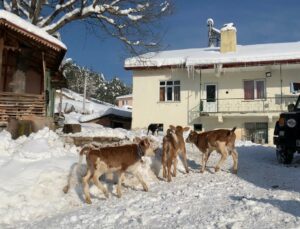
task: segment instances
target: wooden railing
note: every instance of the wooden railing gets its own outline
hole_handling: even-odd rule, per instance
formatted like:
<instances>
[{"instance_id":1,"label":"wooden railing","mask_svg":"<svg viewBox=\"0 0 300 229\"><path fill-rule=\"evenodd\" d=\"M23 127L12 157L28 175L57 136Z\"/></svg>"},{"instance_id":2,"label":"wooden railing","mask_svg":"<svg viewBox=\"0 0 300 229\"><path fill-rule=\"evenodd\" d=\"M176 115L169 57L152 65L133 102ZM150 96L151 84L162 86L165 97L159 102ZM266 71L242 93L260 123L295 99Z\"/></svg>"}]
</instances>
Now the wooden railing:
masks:
<instances>
[{"instance_id":1,"label":"wooden railing","mask_svg":"<svg viewBox=\"0 0 300 229\"><path fill-rule=\"evenodd\" d=\"M27 115L45 116L45 104L44 95L28 94L21 94L9 92L0 92L0 121L6 121L10 117L21 117Z\"/></svg>"}]
</instances>

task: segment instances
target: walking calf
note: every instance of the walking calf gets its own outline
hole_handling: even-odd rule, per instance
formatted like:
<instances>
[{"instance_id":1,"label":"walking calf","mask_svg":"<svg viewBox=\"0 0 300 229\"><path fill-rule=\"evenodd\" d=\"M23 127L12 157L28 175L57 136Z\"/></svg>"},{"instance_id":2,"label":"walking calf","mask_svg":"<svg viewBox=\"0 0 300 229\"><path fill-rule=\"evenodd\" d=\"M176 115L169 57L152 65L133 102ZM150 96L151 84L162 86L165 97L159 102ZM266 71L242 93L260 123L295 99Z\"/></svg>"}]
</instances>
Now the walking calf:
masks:
<instances>
[{"instance_id":1,"label":"walking calf","mask_svg":"<svg viewBox=\"0 0 300 229\"><path fill-rule=\"evenodd\" d=\"M106 173L117 172L118 176L117 193L118 197L121 197L121 183L124 178L124 173L127 172L131 173L139 180L143 187L144 191L148 191L147 185L138 171L138 167L142 162L142 156L154 156L154 152L148 139L140 140L138 144L134 144L111 147L97 148L92 146L88 146L84 147L80 152L80 156L79 165L81 164L82 158L86 154L87 169L87 173L83 178L83 189L85 197L86 203L91 204L91 200L89 190L89 181L92 179L93 182L104 194L108 199L108 191L102 184L99 180L100 176ZM67 185L64 189L65 192L69 191Z\"/></svg>"},{"instance_id":2,"label":"walking calf","mask_svg":"<svg viewBox=\"0 0 300 229\"><path fill-rule=\"evenodd\" d=\"M226 159L229 153L231 154L234 162L233 168L233 172L237 174L238 164L238 154L235 148L235 142L236 136L234 132L236 128L235 126L232 130L221 129L210 131L204 132L199 134L192 130L186 140L187 143L194 143L197 147L202 153L202 163L201 174L205 171L206 164L210 155L212 151L216 150L221 155L221 159L217 164L215 168L215 172L219 171L220 168Z\"/></svg>"},{"instance_id":3,"label":"walking calf","mask_svg":"<svg viewBox=\"0 0 300 229\"><path fill-rule=\"evenodd\" d=\"M189 130L189 126L184 128L180 126L173 127L175 126L170 125L170 129L167 130L167 134L163 139L163 148L162 159L163 173L163 177L166 178L167 176L167 181L170 182L171 180L171 167L173 163L173 174L174 178L176 176L177 164L177 156L180 151L181 154L183 159L183 163L186 171L187 173L189 172L187 164L186 151L185 144L183 136L183 132ZM167 175L168 172L168 177Z\"/></svg>"}]
</instances>

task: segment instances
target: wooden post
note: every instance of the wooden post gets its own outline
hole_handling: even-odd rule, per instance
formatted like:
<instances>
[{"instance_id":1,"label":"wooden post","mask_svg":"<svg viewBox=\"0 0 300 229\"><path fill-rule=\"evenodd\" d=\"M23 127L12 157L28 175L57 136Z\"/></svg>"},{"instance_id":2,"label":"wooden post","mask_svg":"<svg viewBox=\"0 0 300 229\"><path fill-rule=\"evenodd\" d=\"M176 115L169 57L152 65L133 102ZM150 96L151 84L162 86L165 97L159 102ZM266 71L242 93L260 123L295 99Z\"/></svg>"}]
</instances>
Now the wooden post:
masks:
<instances>
[{"instance_id":1,"label":"wooden post","mask_svg":"<svg viewBox=\"0 0 300 229\"><path fill-rule=\"evenodd\" d=\"M47 116L47 110L48 106L47 102L47 98L49 95L48 96L46 92L47 90L47 83L46 68L46 64L44 56L44 52L42 52L42 60L43 76L43 90L45 105L45 116Z\"/></svg>"},{"instance_id":2,"label":"wooden post","mask_svg":"<svg viewBox=\"0 0 300 229\"><path fill-rule=\"evenodd\" d=\"M3 35L0 39L0 90L1 92L4 88L4 82L2 78L2 70L3 56L4 44L4 40Z\"/></svg>"},{"instance_id":3,"label":"wooden post","mask_svg":"<svg viewBox=\"0 0 300 229\"><path fill-rule=\"evenodd\" d=\"M59 109L59 116L62 116L62 103L63 95L62 94L63 92L61 87L60 92L60 96Z\"/></svg>"}]
</instances>

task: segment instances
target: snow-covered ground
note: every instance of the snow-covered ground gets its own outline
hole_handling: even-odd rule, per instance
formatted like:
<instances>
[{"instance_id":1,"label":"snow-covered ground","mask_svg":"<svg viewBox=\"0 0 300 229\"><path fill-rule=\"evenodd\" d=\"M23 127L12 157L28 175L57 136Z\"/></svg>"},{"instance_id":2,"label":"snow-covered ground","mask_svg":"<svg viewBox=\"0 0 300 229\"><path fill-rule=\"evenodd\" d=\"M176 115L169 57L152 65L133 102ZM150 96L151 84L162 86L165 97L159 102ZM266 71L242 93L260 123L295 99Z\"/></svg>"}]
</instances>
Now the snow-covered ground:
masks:
<instances>
[{"instance_id":1,"label":"snow-covered ground","mask_svg":"<svg viewBox=\"0 0 300 229\"><path fill-rule=\"evenodd\" d=\"M208 163L208 170L203 174L199 173L200 154L196 148L187 143L188 155L188 163L191 170L189 174L184 173L183 167L179 162L178 171L178 176L169 183L156 177L160 163L159 155L155 158L145 160L145 164L141 169L148 183L149 192L142 191L142 187L134 178L127 176L122 190L123 194L122 198L117 198L115 194L115 185L111 182L106 182L110 193L110 198L106 200L103 194L92 185L91 189L93 205L88 205L83 202L81 186L76 183L77 179L74 173L74 184L69 193L65 194L61 191L66 182L70 168L78 162L78 148L64 143L59 135L47 129L43 129L39 132L13 141L6 131L0 132L0 228L296 228L300 226L300 182L299 157L295 158L294 163L290 166L279 165L276 161L274 147L256 145L249 142L237 142L239 157L239 170L237 176L231 173L232 161L229 157L220 172L214 173L213 167L220 157L214 152ZM127 131L120 129L113 130L99 126L97 135L125 137L131 139L135 136L145 136L145 130ZM83 134L91 133L90 127L96 132L97 127L88 125L83 128ZM162 135L153 138L161 144ZM159 175L161 179L161 170Z\"/></svg>"}]
</instances>

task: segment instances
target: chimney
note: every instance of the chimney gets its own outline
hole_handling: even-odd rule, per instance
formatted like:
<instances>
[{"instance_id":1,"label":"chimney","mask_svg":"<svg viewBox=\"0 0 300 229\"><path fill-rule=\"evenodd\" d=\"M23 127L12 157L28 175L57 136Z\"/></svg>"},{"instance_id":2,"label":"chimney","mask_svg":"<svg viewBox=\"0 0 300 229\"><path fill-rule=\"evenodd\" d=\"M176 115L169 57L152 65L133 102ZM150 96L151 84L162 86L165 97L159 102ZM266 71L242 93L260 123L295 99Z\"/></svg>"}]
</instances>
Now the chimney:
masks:
<instances>
[{"instance_id":1,"label":"chimney","mask_svg":"<svg viewBox=\"0 0 300 229\"><path fill-rule=\"evenodd\" d=\"M221 30L221 42L220 51L221 53L234 52L236 51L237 39L236 35L236 31L237 31L233 23L227 23L229 24L224 24L224 25Z\"/></svg>"}]
</instances>

